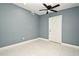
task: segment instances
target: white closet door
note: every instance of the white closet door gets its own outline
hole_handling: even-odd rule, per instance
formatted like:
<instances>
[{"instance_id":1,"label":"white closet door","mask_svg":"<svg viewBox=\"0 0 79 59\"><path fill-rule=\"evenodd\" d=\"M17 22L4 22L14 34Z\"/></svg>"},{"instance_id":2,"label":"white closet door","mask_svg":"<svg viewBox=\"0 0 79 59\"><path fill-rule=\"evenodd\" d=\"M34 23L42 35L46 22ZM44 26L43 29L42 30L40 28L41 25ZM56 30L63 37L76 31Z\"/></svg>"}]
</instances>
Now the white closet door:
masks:
<instances>
[{"instance_id":1,"label":"white closet door","mask_svg":"<svg viewBox=\"0 0 79 59\"><path fill-rule=\"evenodd\" d=\"M58 15L60 16L56 16L49 18L49 40L60 43L62 42L62 15Z\"/></svg>"}]
</instances>

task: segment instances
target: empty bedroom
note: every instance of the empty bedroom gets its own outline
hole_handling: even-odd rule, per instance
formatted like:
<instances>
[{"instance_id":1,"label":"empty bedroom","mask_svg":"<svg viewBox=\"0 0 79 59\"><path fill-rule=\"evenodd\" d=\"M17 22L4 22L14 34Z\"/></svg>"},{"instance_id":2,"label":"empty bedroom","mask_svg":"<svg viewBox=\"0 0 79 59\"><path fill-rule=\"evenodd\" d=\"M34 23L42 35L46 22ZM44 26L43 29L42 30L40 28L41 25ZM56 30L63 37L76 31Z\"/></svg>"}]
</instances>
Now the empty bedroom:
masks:
<instances>
[{"instance_id":1,"label":"empty bedroom","mask_svg":"<svg viewBox=\"0 0 79 59\"><path fill-rule=\"evenodd\" d=\"M79 3L0 3L0 56L79 56Z\"/></svg>"}]
</instances>

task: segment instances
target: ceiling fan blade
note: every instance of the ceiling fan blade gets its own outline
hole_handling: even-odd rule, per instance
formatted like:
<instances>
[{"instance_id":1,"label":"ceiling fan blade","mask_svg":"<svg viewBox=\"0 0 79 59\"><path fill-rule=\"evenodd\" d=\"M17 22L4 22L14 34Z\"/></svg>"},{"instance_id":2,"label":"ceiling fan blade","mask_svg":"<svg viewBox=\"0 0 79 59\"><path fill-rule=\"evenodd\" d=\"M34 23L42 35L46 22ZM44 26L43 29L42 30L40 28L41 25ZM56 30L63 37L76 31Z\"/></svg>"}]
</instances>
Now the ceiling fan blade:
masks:
<instances>
[{"instance_id":1,"label":"ceiling fan blade","mask_svg":"<svg viewBox=\"0 0 79 59\"><path fill-rule=\"evenodd\" d=\"M59 11L54 10L50 10L50 11L57 12Z\"/></svg>"},{"instance_id":2,"label":"ceiling fan blade","mask_svg":"<svg viewBox=\"0 0 79 59\"><path fill-rule=\"evenodd\" d=\"M43 4L48 10L48 6L44 3Z\"/></svg>"},{"instance_id":3,"label":"ceiling fan blade","mask_svg":"<svg viewBox=\"0 0 79 59\"><path fill-rule=\"evenodd\" d=\"M48 14L48 11L45 13Z\"/></svg>"},{"instance_id":4,"label":"ceiling fan blade","mask_svg":"<svg viewBox=\"0 0 79 59\"><path fill-rule=\"evenodd\" d=\"M51 9L55 8L61 5L59 4L56 5L51 8Z\"/></svg>"},{"instance_id":5,"label":"ceiling fan blade","mask_svg":"<svg viewBox=\"0 0 79 59\"><path fill-rule=\"evenodd\" d=\"M42 10L38 10L41 11L48 10L46 9L40 9Z\"/></svg>"}]
</instances>

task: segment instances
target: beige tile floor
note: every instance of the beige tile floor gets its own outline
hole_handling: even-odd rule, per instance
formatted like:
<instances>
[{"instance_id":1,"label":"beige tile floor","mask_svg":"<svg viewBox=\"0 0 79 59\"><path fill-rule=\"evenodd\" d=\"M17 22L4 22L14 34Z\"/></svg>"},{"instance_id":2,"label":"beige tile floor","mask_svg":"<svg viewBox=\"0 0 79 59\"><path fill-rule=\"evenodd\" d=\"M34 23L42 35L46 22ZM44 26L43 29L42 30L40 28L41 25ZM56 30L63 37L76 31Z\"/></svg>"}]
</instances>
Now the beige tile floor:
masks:
<instances>
[{"instance_id":1,"label":"beige tile floor","mask_svg":"<svg viewBox=\"0 0 79 59\"><path fill-rule=\"evenodd\" d=\"M12 47L6 49L0 50L0 56L79 56L79 49L72 48L70 47L64 46L60 44L52 42L39 39L37 40L32 41L29 43L27 43L20 45Z\"/></svg>"}]
</instances>

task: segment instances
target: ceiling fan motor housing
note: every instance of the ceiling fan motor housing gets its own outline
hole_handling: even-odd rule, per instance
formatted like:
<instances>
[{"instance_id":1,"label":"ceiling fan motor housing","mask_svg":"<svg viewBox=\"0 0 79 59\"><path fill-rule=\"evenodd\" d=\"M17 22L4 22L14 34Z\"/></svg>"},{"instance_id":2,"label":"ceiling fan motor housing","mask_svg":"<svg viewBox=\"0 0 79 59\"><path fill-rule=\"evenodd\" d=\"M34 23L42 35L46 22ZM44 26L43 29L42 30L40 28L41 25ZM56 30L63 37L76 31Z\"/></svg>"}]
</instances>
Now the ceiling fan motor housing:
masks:
<instances>
[{"instance_id":1,"label":"ceiling fan motor housing","mask_svg":"<svg viewBox=\"0 0 79 59\"><path fill-rule=\"evenodd\" d=\"M52 7L51 6L51 5L48 5L47 9L48 8L49 11Z\"/></svg>"},{"instance_id":2,"label":"ceiling fan motor housing","mask_svg":"<svg viewBox=\"0 0 79 59\"><path fill-rule=\"evenodd\" d=\"M49 10L55 12L59 12L57 11L52 9L57 7L61 5L58 4L52 7L51 5L46 5L45 3L43 4L46 8L47 9L43 9L39 11L47 10L46 14L48 14L48 12Z\"/></svg>"}]
</instances>

